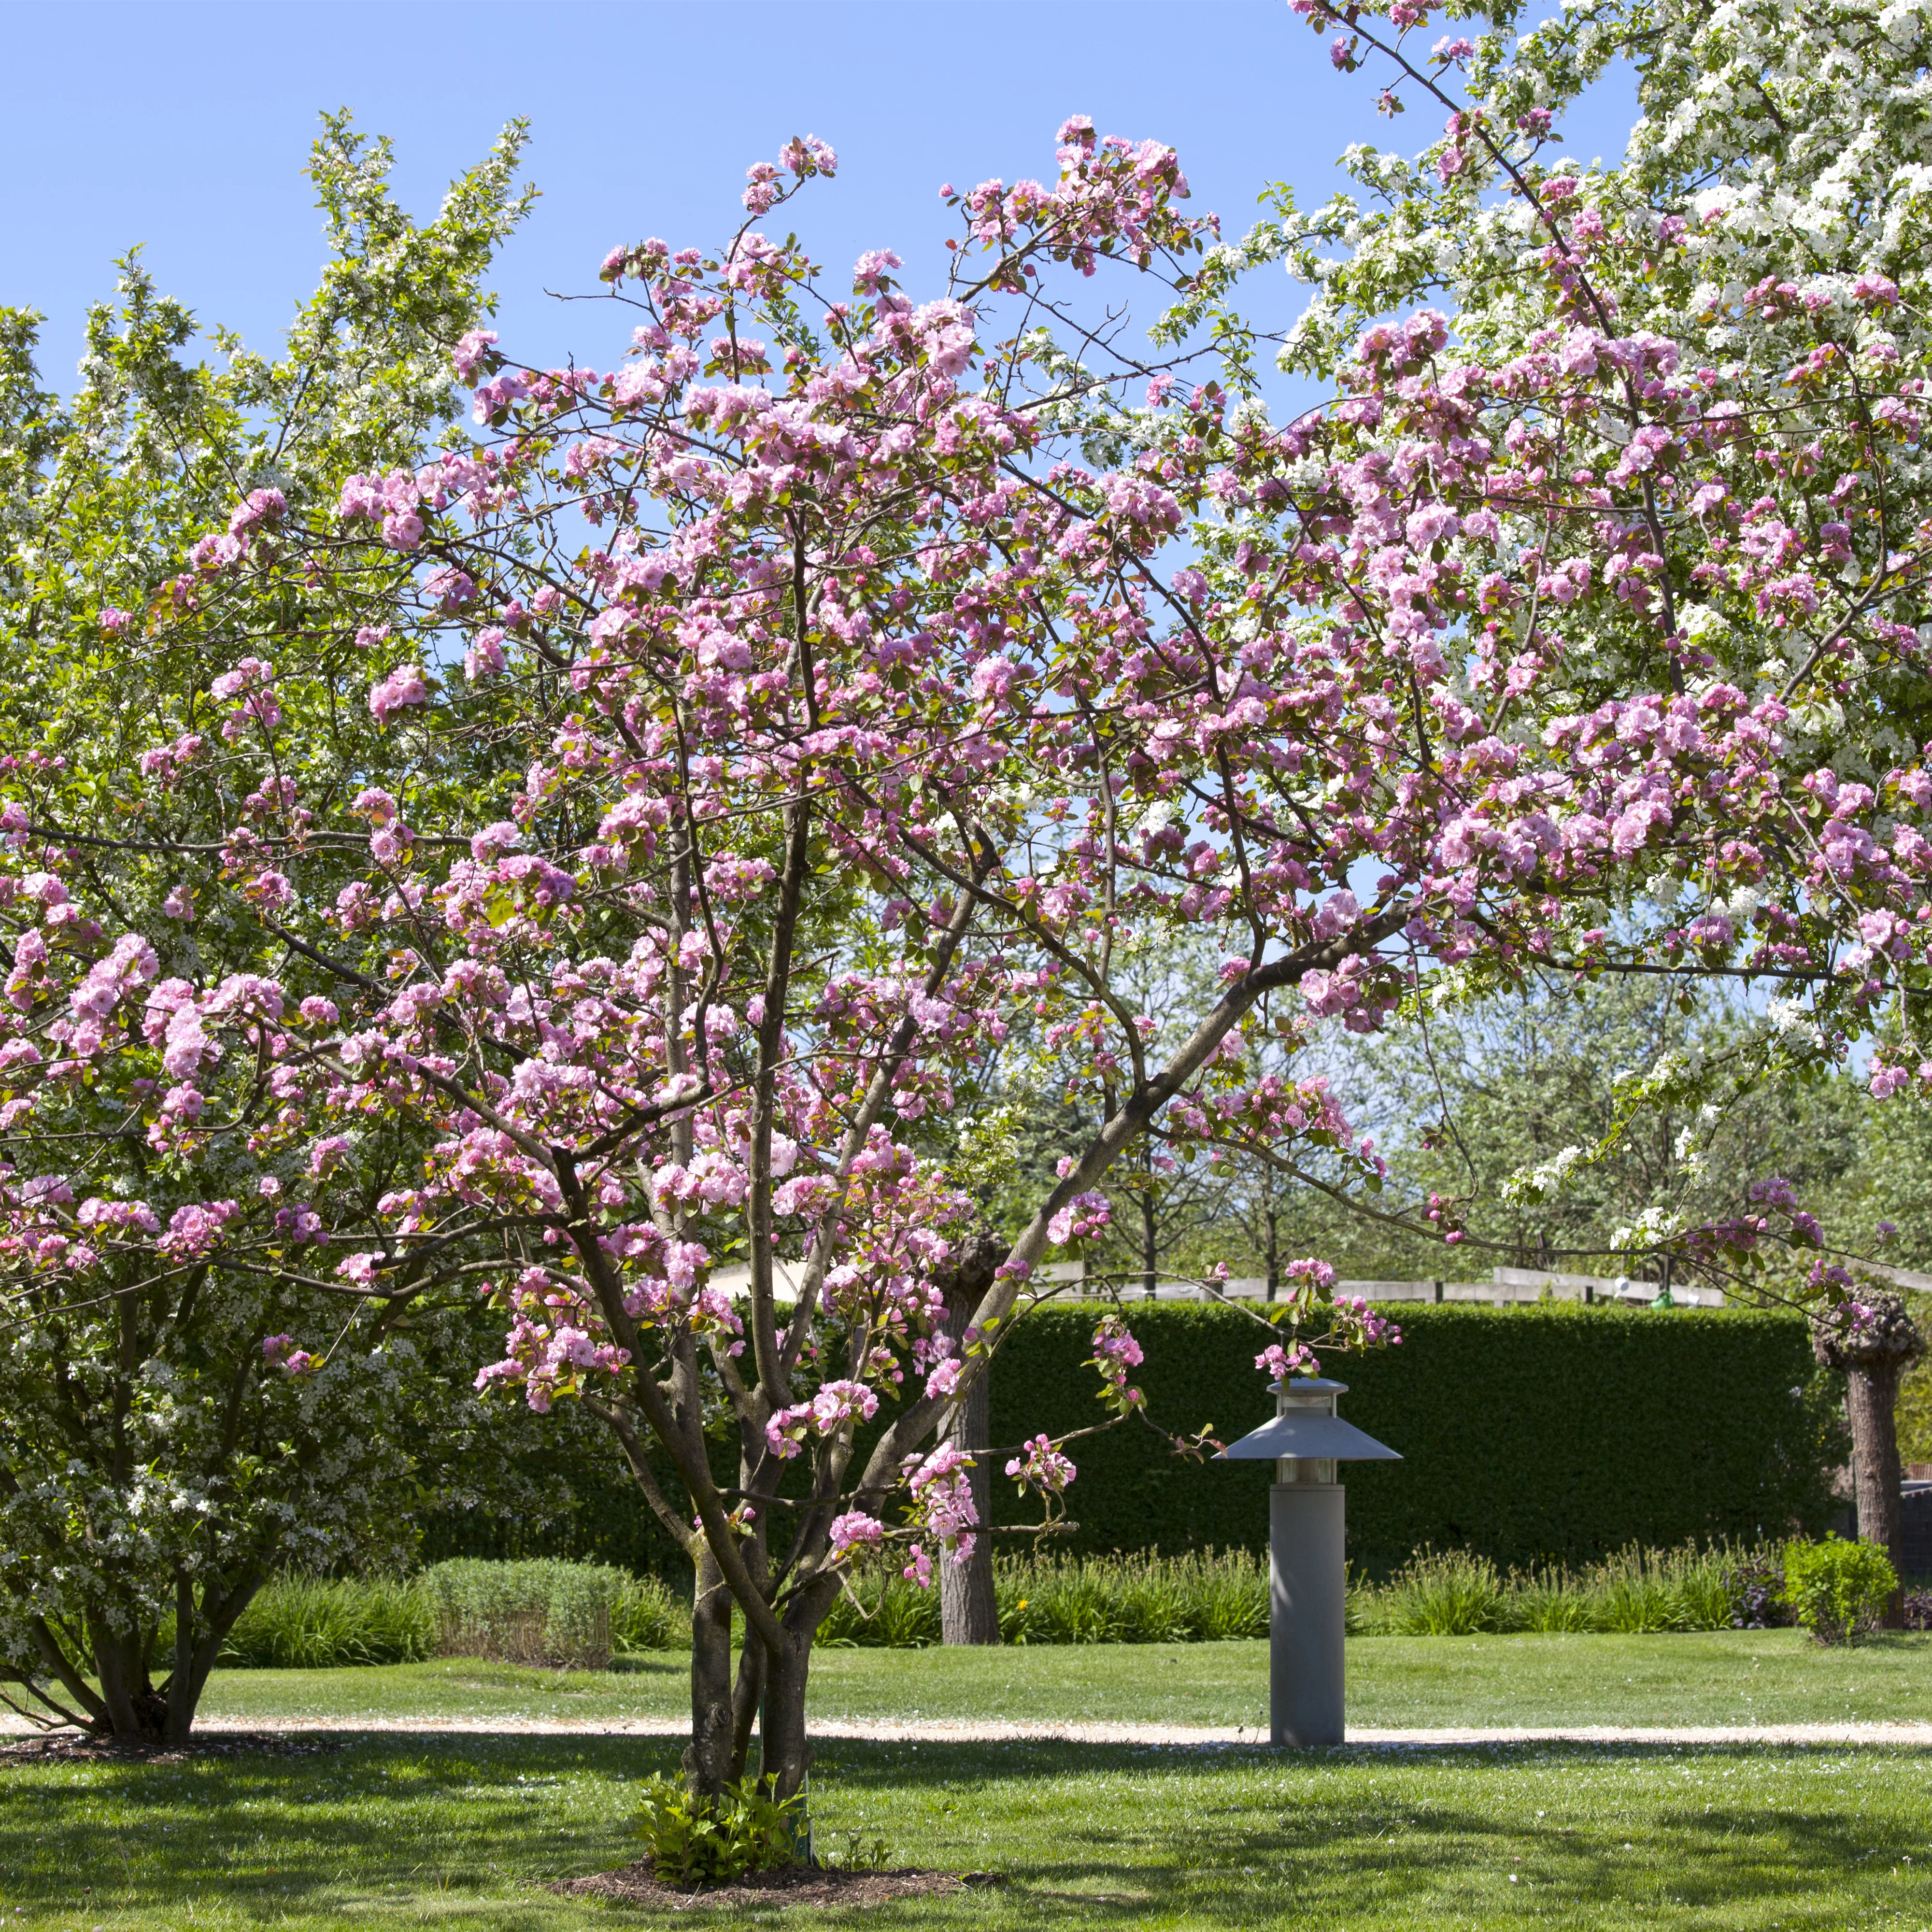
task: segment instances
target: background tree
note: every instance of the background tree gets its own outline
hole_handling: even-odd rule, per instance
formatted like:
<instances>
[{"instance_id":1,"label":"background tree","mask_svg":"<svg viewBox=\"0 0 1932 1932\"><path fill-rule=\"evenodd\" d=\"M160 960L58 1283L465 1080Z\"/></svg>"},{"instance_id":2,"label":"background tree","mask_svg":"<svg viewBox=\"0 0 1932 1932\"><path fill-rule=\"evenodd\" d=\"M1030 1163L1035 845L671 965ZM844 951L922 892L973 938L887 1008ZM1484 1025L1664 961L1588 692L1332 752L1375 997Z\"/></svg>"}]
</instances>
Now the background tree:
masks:
<instances>
[{"instance_id":1,"label":"background tree","mask_svg":"<svg viewBox=\"0 0 1932 1932\"><path fill-rule=\"evenodd\" d=\"M332 870L327 835L310 830L343 787L380 770L380 737L276 697L270 658L288 607L278 590L229 606L236 634L256 645L210 658L170 635L167 616L193 609L210 568L334 494L354 464L416 458L452 411L447 346L489 307L479 278L525 204L513 192L519 128L418 227L389 196L388 151L328 119L311 162L333 254L274 360L217 332L220 364L193 361L194 319L127 260L117 304L92 313L81 390L66 403L41 389L32 371L33 316L4 318L0 516L10 540L0 586L0 738L13 803L5 818L10 1027L0 1056L0 1664L56 1711L122 1737L182 1738L227 1630L274 1568L402 1560L422 1470L410 1448L448 1430L452 1394L440 1364L466 1346L472 1315L418 1310L407 1292L375 1303L312 1278L337 1214L363 1215L413 1155L392 1134L372 1133L350 1183L328 1150L291 1145L270 1066L289 1036L334 1015L309 966L276 930L274 873L248 861L266 838L304 845L316 874Z\"/></svg>"},{"instance_id":2,"label":"background tree","mask_svg":"<svg viewBox=\"0 0 1932 1932\"><path fill-rule=\"evenodd\" d=\"M1858 1535L1886 1549L1895 1570L1903 1574L1900 1498L1901 1469L1895 1426L1895 1412L1901 1373L1925 1355L1925 1345L1899 1294L1882 1288L1821 1311L1814 1321L1814 1349L1821 1365L1845 1373L1847 1384L1846 1406L1853 1446L1852 1470ZM1904 1628L1903 1588L1894 1591L1886 1614L1886 1628Z\"/></svg>"}]
</instances>

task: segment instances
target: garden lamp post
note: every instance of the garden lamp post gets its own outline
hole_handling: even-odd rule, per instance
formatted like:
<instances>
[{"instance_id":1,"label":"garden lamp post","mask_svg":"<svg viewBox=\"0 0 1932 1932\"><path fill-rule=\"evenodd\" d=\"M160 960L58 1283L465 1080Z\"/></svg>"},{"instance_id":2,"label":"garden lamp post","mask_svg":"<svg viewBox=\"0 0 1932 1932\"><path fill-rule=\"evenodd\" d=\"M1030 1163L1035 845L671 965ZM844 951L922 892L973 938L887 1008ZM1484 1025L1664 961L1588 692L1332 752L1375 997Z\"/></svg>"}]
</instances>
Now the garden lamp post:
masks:
<instances>
[{"instance_id":1,"label":"garden lamp post","mask_svg":"<svg viewBox=\"0 0 1932 1932\"><path fill-rule=\"evenodd\" d=\"M1328 1378L1306 1378L1276 1383L1276 1418L1226 1448L1216 1460L1274 1460L1277 1476L1270 1491L1270 1741L1276 1746L1330 1745L1343 1742L1346 1606L1345 1507L1336 1465L1347 1460L1400 1460L1399 1454L1337 1416L1335 1405L1347 1385Z\"/></svg>"}]
</instances>

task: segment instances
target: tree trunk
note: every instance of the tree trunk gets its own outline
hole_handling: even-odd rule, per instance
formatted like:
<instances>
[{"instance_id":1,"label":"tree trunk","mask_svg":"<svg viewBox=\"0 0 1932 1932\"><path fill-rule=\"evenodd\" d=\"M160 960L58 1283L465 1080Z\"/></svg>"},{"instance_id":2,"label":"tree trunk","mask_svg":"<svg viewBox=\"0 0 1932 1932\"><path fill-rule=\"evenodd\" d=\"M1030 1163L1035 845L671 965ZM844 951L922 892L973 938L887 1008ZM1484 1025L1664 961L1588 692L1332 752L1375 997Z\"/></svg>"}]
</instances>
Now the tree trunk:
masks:
<instances>
[{"instance_id":1,"label":"tree trunk","mask_svg":"<svg viewBox=\"0 0 1932 1932\"><path fill-rule=\"evenodd\" d=\"M234 1583L224 1589L218 1576L205 1577L197 1612L191 1581L178 1573L176 1585L176 1626L175 1654L165 1694L157 1696L164 1739L172 1746L188 1742L201 1696L226 1637L265 1580L262 1568L244 1566Z\"/></svg>"},{"instance_id":2,"label":"tree trunk","mask_svg":"<svg viewBox=\"0 0 1932 1932\"><path fill-rule=\"evenodd\" d=\"M694 1794L715 1796L734 1774L734 1737L731 1646L732 1596L708 1547L695 1564L692 1639L692 1739L682 1756L682 1768Z\"/></svg>"},{"instance_id":3,"label":"tree trunk","mask_svg":"<svg viewBox=\"0 0 1932 1932\"><path fill-rule=\"evenodd\" d=\"M1895 1409L1900 1372L1896 1363L1852 1369L1847 1373L1847 1409L1853 1444L1853 1471L1858 1538L1885 1548L1896 1570L1902 1565L1900 1496L1902 1473L1896 1433ZM1903 1630L1904 1623L1902 1587L1888 1600L1881 1626Z\"/></svg>"},{"instance_id":4,"label":"tree trunk","mask_svg":"<svg viewBox=\"0 0 1932 1932\"><path fill-rule=\"evenodd\" d=\"M947 1645L998 1645L1000 1639L994 1582L991 1535L978 1536L972 1555L962 1564L934 1552L939 1572L943 1642ZM969 1478L980 1522L988 1532L992 1526L992 1488L988 1451L990 1445L990 1364L976 1376L940 1431L940 1441L972 1454L976 1459ZM950 1296L944 1310L945 1332L952 1339L955 1354L963 1356L973 1304Z\"/></svg>"},{"instance_id":5,"label":"tree trunk","mask_svg":"<svg viewBox=\"0 0 1932 1932\"><path fill-rule=\"evenodd\" d=\"M783 1637L778 1652L768 1658L760 1724L760 1777L775 1781L775 1796L782 1802L803 1790L813 1756L806 1733L806 1706L812 1642L822 1610L808 1613L802 1603L795 1603L784 1624Z\"/></svg>"},{"instance_id":6,"label":"tree trunk","mask_svg":"<svg viewBox=\"0 0 1932 1932\"><path fill-rule=\"evenodd\" d=\"M1814 1312L1812 1320L1814 1355L1824 1366L1846 1374L1846 1410L1852 1438L1854 1484L1859 1538L1885 1548L1896 1570L1901 1562L1900 1466L1896 1436L1895 1405L1901 1373L1924 1354L1924 1342L1912 1322L1903 1297L1891 1289L1881 1289ZM1897 1630L1904 1627L1903 1588L1894 1590L1887 1604L1880 1627Z\"/></svg>"},{"instance_id":7,"label":"tree trunk","mask_svg":"<svg viewBox=\"0 0 1932 1932\"><path fill-rule=\"evenodd\" d=\"M1278 1216L1271 1206L1264 1214L1267 1234L1265 1300L1270 1304L1279 1300L1280 1281L1278 1245Z\"/></svg>"},{"instance_id":8,"label":"tree trunk","mask_svg":"<svg viewBox=\"0 0 1932 1932\"><path fill-rule=\"evenodd\" d=\"M98 1619L91 1621L88 1636L101 1701L106 1710L105 1730L118 1742L152 1744L163 1742L166 1731L166 1702L152 1688L144 1644L139 1630L114 1630Z\"/></svg>"},{"instance_id":9,"label":"tree trunk","mask_svg":"<svg viewBox=\"0 0 1932 1932\"><path fill-rule=\"evenodd\" d=\"M1150 1187L1142 1193L1139 1203L1142 1222L1142 1279L1144 1292L1149 1300L1154 1298L1157 1285L1157 1235L1156 1213Z\"/></svg>"}]
</instances>

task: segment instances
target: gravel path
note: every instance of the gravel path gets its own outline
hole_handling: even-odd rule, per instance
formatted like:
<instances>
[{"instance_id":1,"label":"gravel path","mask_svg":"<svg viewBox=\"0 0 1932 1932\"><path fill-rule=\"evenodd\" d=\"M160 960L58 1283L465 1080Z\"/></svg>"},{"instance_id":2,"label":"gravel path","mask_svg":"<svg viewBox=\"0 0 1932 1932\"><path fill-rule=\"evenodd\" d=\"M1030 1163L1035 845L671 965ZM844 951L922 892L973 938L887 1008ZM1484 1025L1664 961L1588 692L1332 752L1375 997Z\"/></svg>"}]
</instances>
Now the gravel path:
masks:
<instances>
[{"instance_id":1,"label":"gravel path","mask_svg":"<svg viewBox=\"0 0 1932 1932\"><path fill-rule=\"evenodd\" d=\"M1892 1745L1932 1749L1932 1723L1850 1722L1753 1726L1350 1728L1348 1745L1389 1750L1462 1745L1516 1745L1568 1743L1673 1747L1752 1744L1775 1746ZM1148 1724L1032 1723L997 1720L856 1720L827 1719L813 1723L814 1734L827 1738L932 1744L1037 1742L1202 1748L1265 1744L1265 1735L1252 1728ZM308 1732L685 1737L688 1726L682 1720L652 1718L575 1723L537 1719L440 1718L363 1718L351 1716L269 1721L210 1718L196 1724L197 1734ZM0 1720L0 1733L26 1734L32 1730L23 1720L8 1713Z\"/></svg>"}]
</instances>

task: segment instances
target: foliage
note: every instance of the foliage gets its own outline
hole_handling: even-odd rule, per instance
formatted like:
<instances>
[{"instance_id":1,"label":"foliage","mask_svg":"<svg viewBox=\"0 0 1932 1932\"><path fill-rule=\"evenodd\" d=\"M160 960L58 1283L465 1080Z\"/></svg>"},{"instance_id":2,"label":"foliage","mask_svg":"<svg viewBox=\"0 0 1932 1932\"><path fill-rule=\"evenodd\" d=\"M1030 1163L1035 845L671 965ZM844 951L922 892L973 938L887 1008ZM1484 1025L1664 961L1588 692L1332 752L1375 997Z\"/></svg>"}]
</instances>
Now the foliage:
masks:
<instances>
[{"instance_id":1,"label":"foliage","mask_svg":"<svg viewBox=\"0 0 1932 1932\"><path fill-rule=\"evenodd\" d=\"M452 1558L427 1571L422 1584L435 1606L439 1652L576 1669L601 1670L615 1652L666 1648L681 1641L688 1632L685 1614L657 1579L634 1577L610 1567L543 1559L505 1562Z\"/></svg>"},{"instance_id":2,"label":"foliage","mask_svg":"<svg viewBox=\"0 0 1932 1932\"><path fill-rule=\"evenodd\" d=\"M738 1776L754 1703L784 1792L800 1784L812 1639L850 1573L964 1560L980 1529L963 1450L922 1447L996 1352L1041 1262L1100 1238L1150 1131L1181 1168L1216 1156L1373 1197L1385 1163L1299 1053L1324 1018L1360 1035L1553 975L1761 978L1787 986L1736 1067L1670 1052L1615 1084L1606 1130L1521 1186L1547 1198L1668 1107L1705 1119L1742 1080L1839 1062L1875 1033L1874 1092L1912 1084L1932 848L1920 658L1932 536L1919 482L1928 266L1910 170L1924 20L1846 38L1856 6L1798 19L1758 0L1743 33L1786 64L1776 127L1722 89L1738 36L1668 0L1419 52L1421 14L1301 7L1450 121L1424 164L1354 151L1379 198L1220 250L1169 149L1064 126L1054 184L989 182L962 196L944 292L916 305L876 250L831 300L802 244L753 227L836 164L812 139L752 169L746 222L717 250L620 247L602 267L629 344L538 370L472 330L452 350L480 431L431 464L383 457L326 500L256 488L134 611L94 614L176 660L218 662L234 784L209 792L178 703L120 797L123 824L185 864L174 788L220 820L209 915L275 938L329 986L284 1025L283 991L160 982L151 948L80 876L72 788L24 766L3 821L17 842L15 1054L26 1110L91 1078L170 1149L203 1139L202 1040L230 1049L214 1097L225 1119L247 1064L347 1246L332 1280L373 1306L484 1283L509 1327L482 1382L584 1403L612 1427L650 1508L696 1568L692 1775L709 1791ZM1744 1273L1821 1238L1787 1178L1757 1176L1732 1201L1655 1200L1604 1238L1634 1260ZM1030 1009L1028 1068L1090 1123L1006 1238L986 1239L972 1187L1014 1135L972 1102L998 1090L1016 1006ZM1252 377L1256 328L1228 306L1240 268L1284 255L1319 291L1285 349L1324 392L1297 421L1270 422ZM1646 121L1628 170L1576 173L1553 164L1550 112L1619 52L1638 57ZM1304 1256L1249 1380L1388 1336ZM1079 324L1058 284L1114 265L1169 302L1160 369ZM180 1226L128 1220L107 1246L137 1270L187 1245L233 1272L268 1236L208 1186ZM1129 962L1180 932L1210 934L1221 962L1166 1023L1133 998ZM67 1282L92 1246L48 1169L19 1191L18 1238ZM1110 1317L1086 1345L1114 1421L1145 1420L1140 1342ZM1076 1464L1030 1422L1009 1468L1058 1521ZM289 719L351 720L370 773L289 749ZM1412 1233L1464 1240L1454 1198L1394 1206ZM943 1276L977 1300L959 1354L936 1333ZM1854 153L1867 205L1847 214L1836 172ZM157 1047L172 1088L125 1078ZM1211 345L1226 382L1177 380ZM1833 1299L1849 1284L1821 1261L1808 1286ZM731 1677L730 1604L752 1636ZM283 1345L306 1370L320 1331Z\"/></svg>"},{"instance_id":3,"label":"foliage","mask_svg":"<svg viewBox=\"0 0 1932 1932\"><path fill-rule=\"evenodd\" d=\"M796 1862L800 1854L796 1838L804 1826L804 1798L801 1792L780 1802L774 1797L772 1780L730 1781L716 1794L694 1794L686 1784L656 1774L641 1786L642 1802L634 1827L644 1841L654 1876L662 1882L692 1888L724 1884L753 1872Z\"/></svg>"},{"instance_id":4,"label":"foliage","mask_svg":"<svg viewBox=\"0 0 1932 1932\"><path fill-rule=\"evenodd\" d=\"M1166 1558L1154 1550L1114 1556L996 1556L994 1573L1002 1640L1009 1644L1162 1643L1263 1636L1269 1623L1267 1564L1246 1550L1207 1550ZM904 1579L889 1576L856 1580L821 1626L820 1642L836 1646L918 1648L938 1642L940 1637L938 1609L932 1596Z\"/></svg>"},{"instance_id":5,"label":"foliage","mask_svg":"<svg viewBox=\"0 0 1932 1932\"><path fill-rule=\"evenodd\" d=\"M688 1639L688 1613L655 1579L637 1579L606 1567L560 1562L444 1563L418 1580L280 1578L263 1588L232 1631L220 1660L224 1666L318 1669L409 1661L443 1654L594 1671L614 1655L674 1650ZM1382 1586L1351 1577L1348 1626L1352 1634L1417 1636L1519 1631L1624 1633L1721 1629L1766 1620L1763 1599L1781 1589L1782 1545L1650 1549L1633 1544L1581 1569L1550 1564L1504 1573L1487 1558L1462 1551L1420 1552ZM994 1564L1002 1641L1016 1646L1187 1643L1264 1638L1269 1626L1268 1569L1264 1554L1209 1549L1164 1557L1157 1550L1105 1556L1000 1555ZM820 1643L834 1648L926 1648L940 1640L937 1598L903 1576L873 1575L856 1578L820 1628Z\"/></svg>"},{"instance_id":6,"label":"foliage","mask_svg":"<svg viewBox=\"0 0 1932 1932\"><path fill-rule=\"evenodd\" d=\"M1461 1636L1500 1629L1504 1591L1502 1578L1489 1558L1460 1551L1438 1555L1431 1550L1412 1560L1391 1580L1384 1598L1383 1620L1394 1634L1417 1636Z\"/></svg>"},{"instance_id":7,"label":"foliage","mask_svg":"<svg viewBox=\"0 0 1932 1932\"><path fill-rule=\"evenodd\" d=\"M1815 1544L1792 1543L1784 1551L1783 1598L1801 1625L1820 1644L1850 1643L1876 1624L1890 1595L1898 1588L1898 1578L1885 1550L1874 1544L1830 1536Z\"/></svg>"},{"instance_id":8,"label":"foliage","mask_svg":"<svg viewBox=\"0 0 1932 1932\"><path fill-rule=\"evenodd\" d=\"M466 1345L463 1316L345 1300L315 1273L333 1216L323 1174L279 1128L269 1063L304 1016L298 967L254 904L224 891L224 862L265 826L303 836L313 814L293 803L298 779L320 805L381 748L375 734L292 703L285 718L256 682L170 632L160 615L194 604L192 565L328 500L356 464L416 460L452 410L447 344L488 308L480 277L525 204L512 191L521 131L514 128L420 226L393 200L388 149L328 118L310 170L327 220L332 259L274 359L218 334L219 364L194 361L194 319L128 258L116 304L91 312L80 392L66 402L40 391L32 366L35 317L9 310L0 326L5 367L0 632L10 674L0 692L4 781L62 839L49 847L16 802L6 815L8 1037L0 1054L0 1671L26 1678L90 1724L126 1736L185 1736L202 1682L255 1591L278 1567L406 1561L415 1448L442 1432L449 1394L433 1362ZM272 592L227 607L233 638L272 640L290 608ZM276 770L256 771L238 740L272 722L284 724ZM378 1185L396 1144L376 1132L358 1186ZM175 1633L158 1688L153 1642L164 1621ZM308 860L319 877L332 869L326 837Z\"/></svg>"},{"instance_id":9,"label":"foliage","mask_svg":"<svg viewBox=\"0 0 1932 1932\"><path fill-rule=\"evenodd\" d=\"M418 1661L435 1654L438 1630L434 1600L417 1580L368 1576L332 1580L291 1575L274 1578L254 1597L228 1634L218 1660L220 1667L314 1670ZM172 1648L172 1622L164 1618L156 1643L157 1657L164 1661Z\"/></svg>"},{"instance_id":10,"label":"foliage","mask_svg":"<svg viewBox=\"0 0 1932 1932\"><path fill-rule=\"evenodd\" d=\"M1580 1570L1550 1565L1504 1574L1487 1558L1460 1551L1422 1552L1403 1567L1382 1590L1366 1593L1357 1614L1362 1629L1407 1636L1474 1634L1480 1632L1597 1632L1624 1634L1729 1629L1737 1624L1752 1580L1764 1565L1766 1548L1690 1544L1662 1550L1632 1544Z\"/></svg>"},{"instance_id":11,"label":"foliage","mask_svg":"<svg viewBox=\"0 0 1932 1932\"><path fill-rule=\"evenodd\" d=\"M1623 1309L1562 1303L1513 1306L1394 1304L1405 1335L1400 1348L1364 1354L1342 1367L1344 1416L1403 1454L1400 1462L1352 1465L1346 1469L1350 1558L1368 1576L1385 1577L1426 1544L1456 1545L1508 1569L1594 1562L1626 1544L1760 1539L1823 1528L1834 1511L1829 1475L1844 1456L1835 1390L1813 1362L1804 1318L1783 1311ZM1260 1549L1266 1535L1268 1466L1185 1462L1150 1433L1120 1432L1090 1440L1070 1503L1069 1544L1080 1552L1210 1546ZM1180 1425L1230 1442L1268 1418L1273 1406L1245 1374L1253 1347L1246 1318L1212 1305L1133 1304L1132 1324L1148 1350L1148 1396ZM1094 1405L1076 1378L1096 1310L1052 1302L1023 1316L996 1356L992 1382L992 1442L1003 1444L1040 1424L1058 1433L1091 1418Z\"/></svg>"},{"instance_id":12,"label":"foliage","mask_svg":"<svg viewBox=\"0 0 1932 1932\"><path fill-rule=\"evenodd\" d=\"M1690 1003L1667 986L1640 980L1528 987L1366 1043L1362 1074L1379 1096L1372 1112L1396 1126L1384 1139L1394 1184L1412 1198L1436 1195L1460 1202L1461 1224L1489 1258L1521 1267L1610 1274L1634 1271L1611 1238L1649 1210L1667 1208L1699 1220L1743 1198L1754 1177L1777 1173L1822 1209L1855 1165L1860 1126L1870 1102L1850 1081L1800 1081L1787 1071L1768 1077L1760 1060L1762 1023L1734 1004L1712 997ZM1666 1090L1638 1119L1619 1121L1619 1096L1634 1080L1673 1063L1698 1070L1702 1097ZM1401 1273L1440 1272L1414 1244ZM1603 1150L1579 1162L1578 1149Z\"/></svg>"}]
</instances>

